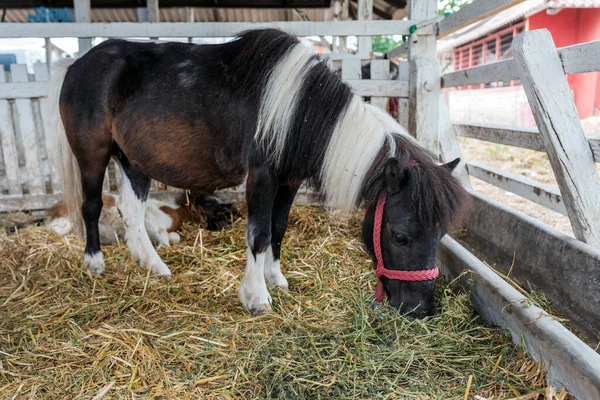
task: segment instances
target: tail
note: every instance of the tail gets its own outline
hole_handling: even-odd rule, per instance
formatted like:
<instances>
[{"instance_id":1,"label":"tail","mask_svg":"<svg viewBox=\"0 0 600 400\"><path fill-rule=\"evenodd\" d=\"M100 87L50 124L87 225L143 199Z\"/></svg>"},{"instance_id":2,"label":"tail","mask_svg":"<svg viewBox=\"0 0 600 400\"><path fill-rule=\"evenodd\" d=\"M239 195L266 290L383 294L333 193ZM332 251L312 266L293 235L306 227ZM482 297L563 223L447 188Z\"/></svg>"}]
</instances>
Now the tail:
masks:
<instances>
[{"instance_id":1,"label":"tail","mask_svg":"<svg viewBox=\"0 0 600 400\"><path fill-rule=\"evenodd\" d=\"M74 61L74 59L66 59L53 64L51 70L51 76L49 93L48 98L48 113L50 120L50 134L52 138L53 146L52 150L59 186L62 183L63 198L65 203L68 217L75 233L82 237L83 235L83 222L81 208L83 201L80 172L78 164L69 144L61 117L59 103L60 95L65 76L69 67Z\"/></svg>"}]
</instances>

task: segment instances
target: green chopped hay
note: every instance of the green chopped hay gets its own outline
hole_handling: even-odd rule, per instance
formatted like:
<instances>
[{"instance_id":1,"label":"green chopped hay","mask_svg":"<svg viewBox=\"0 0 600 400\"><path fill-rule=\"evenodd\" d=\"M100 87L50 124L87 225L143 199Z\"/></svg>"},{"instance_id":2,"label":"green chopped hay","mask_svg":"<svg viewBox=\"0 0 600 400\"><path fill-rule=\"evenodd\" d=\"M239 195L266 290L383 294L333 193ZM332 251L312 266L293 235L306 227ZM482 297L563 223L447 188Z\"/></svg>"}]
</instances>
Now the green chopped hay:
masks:
<instances>
[{"instance_id":1,"label":"green chopped hay","mask_svg":"<svg viewBox=\"0 0 600 400\"><path fill-rule=\"evenodd\" d=\"M470 377L469 398L488 399L526 398L539 399L554 391L545 384L543 366L532 362L497 328L488 325L472 311L468 295L451 283L440 282L437 289L437 315L422 321L406 318L385 306L373 306L374 279L370 261L363 251L359 235L361 214L349 219L311 207L295 207L290 217L290 226L283 248L283 269L290 283L291 293L280 291L273 294L273 313L253 319L241 306L236 295L245 260L245 219L237 219L229 230L218 232L199 231L197 227L186 227L182 243L159 252L174 274L170 283L154 277L134 265L124 245L103 248L107 266L105 277L91 278L81 267L83 243L72 237L62 238L39 228L29 228L11 236L0 236L0 398L34 399L199 399L281 398L286 399L464 399ZM565 398L565 391L555 398Z\"/></svg>"}]
</instances>

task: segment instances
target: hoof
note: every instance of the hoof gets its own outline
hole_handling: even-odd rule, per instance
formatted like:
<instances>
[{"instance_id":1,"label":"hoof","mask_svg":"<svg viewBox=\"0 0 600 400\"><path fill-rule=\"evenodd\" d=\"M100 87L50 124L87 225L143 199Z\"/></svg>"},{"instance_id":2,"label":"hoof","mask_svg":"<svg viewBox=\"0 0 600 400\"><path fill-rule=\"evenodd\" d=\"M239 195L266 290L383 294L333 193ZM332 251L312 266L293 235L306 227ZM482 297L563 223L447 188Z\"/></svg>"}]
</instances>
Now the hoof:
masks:
<instances>
[{"instance_id":1,"label":"hoof","mask_svg":"<svg viewBox=\"0 0 600 400\"><path fill-rule=\"evenodd\" d=\"M105 266L103 258L102 253L99 252L93 255L85 254L84 257L84 264L86 267L87 271L93 275L103 275L105 271Z\"/></svg>"},{"instance_id":2,"label":"hoof","mask_svg":"<svg viewBox=\"0 0 600 400\"><path fill-rule=\"evenodd\" d=\"M269 314L269 309L263 305L259 306L254 306L250 308L249 309L250 313L255 317L256 317Z\"/></svg>"},{"instance_id":3,"label":"hoof","mask_svg":"<svg viewBox=\"0 0 600 400\"><path fill-rule=\"evenodd\" d=\"M172 274L161 274L163 275L158 275L158 278L162 279L166 281L171 281L172 279Z\"/></svg>"}]
</instances>

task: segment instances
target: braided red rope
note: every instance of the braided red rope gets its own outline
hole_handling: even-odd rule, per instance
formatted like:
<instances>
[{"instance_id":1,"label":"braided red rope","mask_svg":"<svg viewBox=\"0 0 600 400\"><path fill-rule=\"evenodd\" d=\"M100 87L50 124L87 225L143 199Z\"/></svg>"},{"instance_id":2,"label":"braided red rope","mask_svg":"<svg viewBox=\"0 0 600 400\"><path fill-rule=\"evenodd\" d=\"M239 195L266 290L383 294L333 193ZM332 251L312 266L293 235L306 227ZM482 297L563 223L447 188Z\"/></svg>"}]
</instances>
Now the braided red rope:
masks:
<instances>
[{"instance_id":1,"label":"braided red rope","mask_svg":"<svg viewBox=\"0 0 600 400\"><path fill-rule=\"evenodd\" d=\"M384 191L380 196L377 202L374 220L373 237L374 250L376 260L373 264L373 269L376 271L377 283L375 294L375 300L379 302L383 301L385 297L385 292L383 283L380 277L384 276L389 279L405 281L423 281L436 279L439 274L439 270L436 264L434 269L414 271L392 270L385 268L383 261L381 246L381 232L383 221L384 208L386 200L386 195ZM403 167L406 168L419 164L415 161L411 160Z\"/></svg>"}]
</instances>

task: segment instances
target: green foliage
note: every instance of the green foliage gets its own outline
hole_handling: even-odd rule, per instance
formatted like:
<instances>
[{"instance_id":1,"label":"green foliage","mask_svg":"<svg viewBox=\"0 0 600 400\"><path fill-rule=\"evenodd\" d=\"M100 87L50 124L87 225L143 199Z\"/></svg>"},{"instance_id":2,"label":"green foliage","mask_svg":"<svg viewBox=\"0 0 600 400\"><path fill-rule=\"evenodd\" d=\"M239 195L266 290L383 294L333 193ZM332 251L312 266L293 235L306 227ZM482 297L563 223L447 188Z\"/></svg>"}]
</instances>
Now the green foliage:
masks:
<instances>
[{"instance_id":1,"label":"green foliage","mask_svg":"<svg viewBox=\"0 0 600 400\"><path fill-rule=\"evenodd\" d=\"M438 12L440 15L444 15L448 13L452 13L469 4L474 0L439 0L438 5Z\"/></svg>"},{"instance_id":2,"label":"green foliage","mask_svg":"<svg viewBox=\"0 0 600 400\"><path fill-rule=\"evenodd\" d=\"M372 37L372 51L378 53L386 53L400 45L402 41L400 36L383 36L380 35ZM474 0L439 0L438 5L438 11L439 15L443 15L452 13L469 4Z\"/></svg>"},{"instance_id":3,"label":"green foliage","mask_svg":"<svg viewBox=\"0 0 600 400\"><path fill-rule=\"evenodd\" d=\"M372 37L372 51L379 53L386 53L391 50L398 46L403 42L401 40L398 36L398 40L395 39L394 36L383 36L379 35Z\"/></svg>"}]
</instances>

